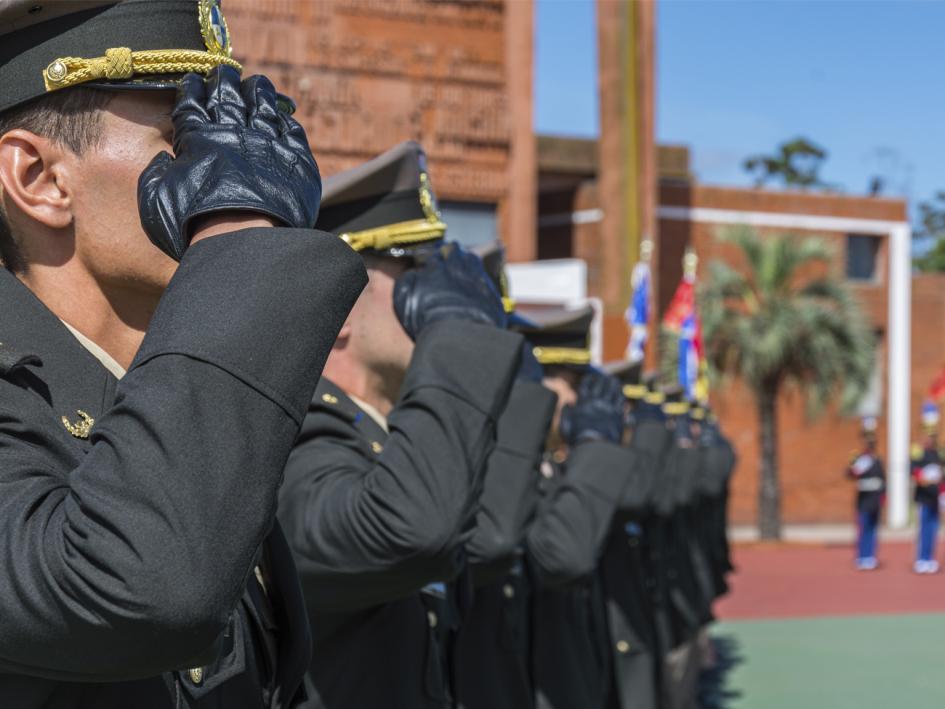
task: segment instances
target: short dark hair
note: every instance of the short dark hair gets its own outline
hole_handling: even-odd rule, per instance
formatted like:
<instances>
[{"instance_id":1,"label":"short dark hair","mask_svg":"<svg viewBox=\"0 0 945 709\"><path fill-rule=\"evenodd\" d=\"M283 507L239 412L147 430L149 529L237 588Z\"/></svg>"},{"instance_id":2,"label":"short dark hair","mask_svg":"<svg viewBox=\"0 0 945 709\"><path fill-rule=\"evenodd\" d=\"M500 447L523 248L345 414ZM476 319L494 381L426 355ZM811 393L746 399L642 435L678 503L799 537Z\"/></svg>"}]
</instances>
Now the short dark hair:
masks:
<instances>
[{"instance_id":1,"label":"short dark hair","mask_svg":"<svg viewBox=\"0 0 945 709\"><path fill-rule=\"evenodd\" d=\"M0 114L0 136L16 129L23 129L54 141L80 155L88 149L97 145L102 137L101 117L100 112L111 100L113 93L105 90L82 87L73 87L40 98ZM8 224L0 205L0 263L10 271L21 272L25 267L19 245Z\"/></svg>"}]
</instances>

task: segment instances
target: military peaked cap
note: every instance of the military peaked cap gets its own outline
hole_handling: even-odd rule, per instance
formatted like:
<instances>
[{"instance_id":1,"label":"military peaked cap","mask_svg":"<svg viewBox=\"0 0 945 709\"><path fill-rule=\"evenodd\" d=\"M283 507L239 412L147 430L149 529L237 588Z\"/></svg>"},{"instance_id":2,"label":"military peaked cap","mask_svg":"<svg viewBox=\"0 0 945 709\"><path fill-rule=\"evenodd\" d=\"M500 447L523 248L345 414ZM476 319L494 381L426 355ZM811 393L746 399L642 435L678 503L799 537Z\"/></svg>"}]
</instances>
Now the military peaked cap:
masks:
<instances>
[{"instance_id":1,"label":"military peaked cap","mask_svg":"<svg viewBox=\"0 0 945 709\"><path fill-rule=\"evenodd\" d=\"M173 89L185 73L208 73L218 65L229 65L241 71L241 66L233 59L228 30L219 0L125 0L121 2L92 2L80 0L0 0L0 111L5 111L56 91L80 85L112 89Z\"/></svg>"},{"instance_id":2,"label":"military peaked cap","mask_svg":"<svg viewBox=\"0 0 945 709\"><path fill-rule=\"evenodd\" d=\"M642 361L634 362L627 360L621 360L613 362L606 363L603 368L608 373L618 378L622 382L624 396L628 399L636 401L644 398L647 392L647 387L642 381Z\"/></svg>"},{"instance_id":3,"label":"military peaked cap","mask_svg":"<svg viewBox=\"0 0 945 709\"><path fill-rule=\"evenodd\" d=\"M679 416L687 414L690 409L690 404L685 399L683 388L678 384L671 384L663 388L664 397L663 412L669 416Z\"/></svg>"},{"instance_id":4,"label":"military peaked cap","mask_svg":"<svg viewBox=\"0 0 945 709\"><path fill-rule=\"evenodd\" d=\"M442 240L447 226L442 222L428 172L425 153L417 142L407 141L361 165L327 178L324 182L320 211L315 228L338 235L357 251L373 251L392 256L408 255L410 249Z\"/></svg>"},{"instance_id":5,"label":"military peaked cap","mask_svg":"<svg viewBox=\"0 0 945 709\"><path fill-rule=\"evenodd\" d=\"M594 316L594 309L588 305L574 310L568 310L559 308L530 311L525 315L529 322L522 325L515 326L514 329L524 335L532 346L536 359L543 365L558 365L587 366L591 363L590 340L590 330Z\"/></svg>"},{"instance_id":6,"label":"military peaked cap","mask_svg":"<svg viewBox=\"0 0 945 709\"><path fill-rule=\"evenodd\" d=\"M472 249L482 260L485 271L501 296L505 311L508 315L509 328L516 329L534 327L533 323L523 316L516 308L516 301L511 297L506 268L506 252L502 241L497 240Z\"/></svg>"}]
</instances>

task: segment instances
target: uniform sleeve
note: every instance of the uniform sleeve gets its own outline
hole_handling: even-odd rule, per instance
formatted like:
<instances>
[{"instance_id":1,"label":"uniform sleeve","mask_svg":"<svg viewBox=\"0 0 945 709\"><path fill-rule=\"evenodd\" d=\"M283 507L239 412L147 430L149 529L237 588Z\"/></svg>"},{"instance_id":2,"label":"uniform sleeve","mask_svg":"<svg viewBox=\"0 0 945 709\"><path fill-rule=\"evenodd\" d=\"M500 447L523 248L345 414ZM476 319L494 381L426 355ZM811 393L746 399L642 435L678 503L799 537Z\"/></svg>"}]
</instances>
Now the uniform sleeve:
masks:
<instances>
[{"instance_id":1,"label":"uniform sleeve","mask_svg":"<svg viewBox=\"0 0 945 709\"><path fill-rule=\"evenodd\" d=\"M592 572L595 568L624 487L634 475L634 455L630 450L609 442L591 441L577 446L568 457L566 474L556 480L541 503L538 513L527 534L527 545L533 567L542 586L551 587L574 581Z\"/></svg>"},{"instance_id":2,"label":"uniform sleeve","mask_svg":"<svg viewBox=\"0 0 945 709\"><path fill-rule=\"evenodd\" d=\"M489 458L475 531L467 546L475 585L484 585L497 581L513 562L537 503L538 467L557 399L555 394L538 383L516 382L498 425L496 448Z\"/></svg>"},{"instance_id":3,"label":"uniform sleeve","mask_svg":"<svg viewBox=\"0 0 945 709\"><path fill-rule=\"evenodd\" d=\"M31 393L8 384L0 404L0 646L0 671L68 680L115 681L145 677L191 664L209 653L243 591L257 549L273 523L277 491L303 409L298 402L311 395L333 339L366 280L359 258L329 235L306 230L244 230L200 242L188 251L159 307L136 360L118 387L116 404L93 427L90 449L78 467L66 472L52 452L63 445L47 425L49 410ZM272 342L286 343L277 353Z\"/></svg>"},{"instance_id":4,"label":"uniform sleeve","mask_svg":"<svg viewBox=\"0 0 945 709\"><path fill-rule=\"evenodd\" d=\"M288 463L279 514L297 560L307 604L322 611L343 611L373 606L405 596L432 581L445 580L458 573L478 503L486 461L495 444L495 423L508 398L521 347L521 336L470 323L444 320L420 334L399 402L388 419L390 434L377 460L366 457L340 428L320 423L306 424Z\"/></svg>"}]
</instances>

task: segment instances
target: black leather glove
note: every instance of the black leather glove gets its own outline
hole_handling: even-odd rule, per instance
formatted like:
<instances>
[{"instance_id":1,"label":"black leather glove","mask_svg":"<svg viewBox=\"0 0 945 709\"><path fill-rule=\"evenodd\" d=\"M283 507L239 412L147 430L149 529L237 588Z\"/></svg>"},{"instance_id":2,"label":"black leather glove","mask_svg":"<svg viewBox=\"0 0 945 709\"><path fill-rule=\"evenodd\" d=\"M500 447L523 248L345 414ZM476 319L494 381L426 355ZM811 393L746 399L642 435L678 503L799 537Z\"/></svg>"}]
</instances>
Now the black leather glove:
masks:
<instances>
[{"instance_id":1,"label":"black leather glove","mask_svg":"<svg viewBox=\"0 0 945 709\"><path fill-rule=\"evenodd\" d=\"M471 321L505 329L507 318L499 293L485 271L480 258L454 244L449 245L426 260L421 267L407 271L396 281L393 298L396 313L407 334L415 341L425 327L435 322L449 319Z\"/></svg>"},{"instance_id":2,"label":"black leather glove","mask_svg":"<svg viewBox=\"0 0 945 709\"><path fill-rule=\"evenodd\" d=\"M614 377L595 370L590 370L582 379L579 386L577 402L562 409L560 424L560 434L564 441L571 447L583 442L593 440L603 440L615 443L620 443L623 431L624 411L624 400L620 381Z\"/></svg>"},{"instance_id":3,"label":"black leather glove","mask_svg":"<svg viewBox=\"0 0 945 709\"><path fill-rule=\"evenodd\" d=\"M271 82L263 76L254 76L241 83L236 69L221 65L205 79L192 73L182 79L173 115L175 156L162 152L146 168L139 179L138 196L140 219L151 241L171 257L179 261L190 242L193 218L220 212L246 212L267 215L290 227L313 228L321 199L321 178L302 126L277 107L277 95Z\"/></svg>"}]
</instances>

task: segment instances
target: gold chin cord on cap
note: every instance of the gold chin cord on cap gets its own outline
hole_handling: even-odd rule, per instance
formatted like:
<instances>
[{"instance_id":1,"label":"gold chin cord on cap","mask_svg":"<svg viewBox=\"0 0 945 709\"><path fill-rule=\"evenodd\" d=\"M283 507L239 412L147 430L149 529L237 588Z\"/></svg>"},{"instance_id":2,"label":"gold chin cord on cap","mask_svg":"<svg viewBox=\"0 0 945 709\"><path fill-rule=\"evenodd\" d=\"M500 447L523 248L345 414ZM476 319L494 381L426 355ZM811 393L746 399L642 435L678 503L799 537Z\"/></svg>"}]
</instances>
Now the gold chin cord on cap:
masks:
<instances>
[{"instance_id":1,"label":"gold chin cord on cap","mask_svg":"<svg viewBox=\"0 0 945 709\"><path fill-rule=\"evenodd\" d=\"M567 365L588 365L591 361L591 351L584 349L557 347L533 347L533 354L540 364L545 365L552 365L556 364Z\"/></svg>"},{"instance_id":2,"label":"gold chin cord on cap","mask_svg":"<svg viewBox=\"0 0 945 709\"><path fill-rule=\"evenodd\" d=\"M623 393L626 398L636 400L644 399L648 391L646 385L640 385L628 384L623 386Z\"/></svg>"},{"instance_id":3,"label":"gold chin cord on cap","mask_svg":"<svg viewBox=\"0 0 945 709\"><path fill-rule=\"evenodd\" d=\"M91 59L72 57L59 58L51 63L43 72L46 91L53 91L97 80L124 80L143 75L198 73L206 74L216 67L223 65L230 66L242 72L242 65L227 55L197 50L155 50L133 51L125 47L107 49L105 56Z\"/></svg>"},{"instance_id":4,"label":"gold chin cord on cap","mask_svg":"<svg viewBox=\"0 0 945 709\"><path fill-rule=\"evenodd\" d=\"M405 246L442 238L446 230L446 225L438 220L432 221L425 219L418 219L355 232L344 233L339 237L356 251L371 249L381 250L399 246Z\"/></svg>"}]
</instances>

